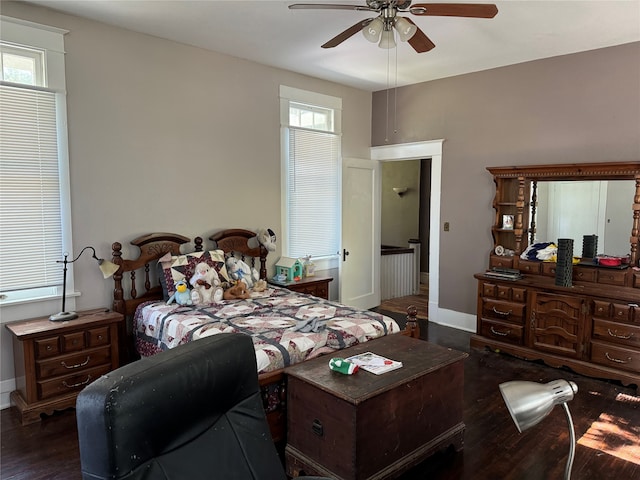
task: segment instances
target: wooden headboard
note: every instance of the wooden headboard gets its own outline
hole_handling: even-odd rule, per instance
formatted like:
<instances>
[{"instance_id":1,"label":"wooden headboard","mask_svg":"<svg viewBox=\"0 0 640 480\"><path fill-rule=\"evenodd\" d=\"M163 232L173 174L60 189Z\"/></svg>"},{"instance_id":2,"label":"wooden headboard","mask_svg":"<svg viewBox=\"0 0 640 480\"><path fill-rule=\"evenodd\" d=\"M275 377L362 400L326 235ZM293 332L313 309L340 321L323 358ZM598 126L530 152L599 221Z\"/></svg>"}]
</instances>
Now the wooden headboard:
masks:
<instances>
[{"instance_id":1,"label":"wooden headboard","mask_svg":"<svg viewBox=\"0 0 640 480\"><path fill-rule=\"evenodd\" d=\"M162 288L158 280L152 287L152 280L151 269L155 267L157 260L166 254L179 255L181 245L191 242L189 238L174 233L152 233L134 239L130 243L141 250L137 259L129 260L122 258L122 245L118 242L112 243L112 261L120 267L113 276L115 285L114 287L113 310L122 314L127 318L133 316L138 305L148 300L161 299L163 295ZM202 251L202 239L197 237L195 251ZM128 272L128 279L124 281L127 285L126 290L123 286L123 279Z\"/></svg>"},{"instance_id":2,"label":"wooden headboard","mask_svg":"<svg viewBox=\"0 0 640 480\"><path fill-rule=\"evenodd\" d=\"M178 234L162 232L148 234L134 239L130 243L140 249L139 257L132 260L122 259L122 245L118 242L112 243L112 261L120 267L113 277L114 283L113 310L123 314L128 321L133 316L138 305L144 302L163 298L162 288L158 280L155 280L155 270L158 260L166 254L181 255L180 246L192 242L189 238ZM258 270L260 278L267 279L267 273L266 264L268 252L266 248L255 241L256 233L248 230L240 229L227 229L219 232L209 237L214 243L214 248L223 250L226 256L236 256ZM193 240L194 246L193 252L204 251L203 240L200 236Z\"/></svg>"},{"instance_id":3,"label":"wooden headboard","mask_svg":"<svg viewBox=\"0 0 640 480\"><path fill-rule=\"evenodd\" d=\"M214 242L217 248L223 250L226 256L235 255L247 263L252 267L257 269L259 273L259 278L267 280L267 275L266 262L268 251L264 246L256 242L256 246L250 246L250 241L255 239L256 233L251 231L240 229L229 229L216 233L209 238ZM257 258L259 262L259 269L255 264Z\"/></svg>"}]
</instances>

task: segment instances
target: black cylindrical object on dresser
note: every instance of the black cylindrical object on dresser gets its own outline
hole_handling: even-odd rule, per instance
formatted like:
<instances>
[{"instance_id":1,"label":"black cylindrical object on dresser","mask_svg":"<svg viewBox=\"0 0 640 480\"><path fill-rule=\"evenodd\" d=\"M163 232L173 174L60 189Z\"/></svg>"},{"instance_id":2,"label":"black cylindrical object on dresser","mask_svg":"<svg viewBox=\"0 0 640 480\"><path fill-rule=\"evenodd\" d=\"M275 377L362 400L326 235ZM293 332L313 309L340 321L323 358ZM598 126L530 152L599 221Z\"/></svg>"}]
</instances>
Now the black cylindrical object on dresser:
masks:
<instances>
[{"instance_id":1,"label":"black cylindrical object on dresser","mask_svg":"<svg viewBox=\"0 0 640 480\"><path fill-rule=\"evenodd\" d=\"M597 251L598 236L594 234L595 235L584 235L583 237L582 254L582 258L589 258L591 259L596 257Z\"/></svg>"},{"instance_id":2,"label":"black cylindrical object on dresser","mask_svg":"<svg viewBox=\"0 0 640 480\"><path fill-rule=\"evenodd\" d=\"M556 285L568 287L572 285L573 250L573 239L558 239L557 261L556 268L555 283Z\"/></svg>"}]
</instances>

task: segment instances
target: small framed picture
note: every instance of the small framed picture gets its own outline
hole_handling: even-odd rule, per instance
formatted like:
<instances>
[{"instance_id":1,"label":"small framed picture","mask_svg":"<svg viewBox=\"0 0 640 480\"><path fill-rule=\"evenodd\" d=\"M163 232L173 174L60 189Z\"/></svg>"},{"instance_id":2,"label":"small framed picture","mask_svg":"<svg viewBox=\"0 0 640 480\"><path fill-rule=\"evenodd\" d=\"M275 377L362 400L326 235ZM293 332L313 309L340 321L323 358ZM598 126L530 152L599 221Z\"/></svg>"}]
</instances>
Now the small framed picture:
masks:
<instances>
[{"instance_id":1,"label":"small framed picture","mask_svg":"<svg viewBox=\"0 0 640 480\"><path fill-rule=\"evenodd\" d=\"M503 215L502 220L503 218L503 223L502 228L506 230L512 230L514 227L514 215Z\"/></svg>"}]
</instances>

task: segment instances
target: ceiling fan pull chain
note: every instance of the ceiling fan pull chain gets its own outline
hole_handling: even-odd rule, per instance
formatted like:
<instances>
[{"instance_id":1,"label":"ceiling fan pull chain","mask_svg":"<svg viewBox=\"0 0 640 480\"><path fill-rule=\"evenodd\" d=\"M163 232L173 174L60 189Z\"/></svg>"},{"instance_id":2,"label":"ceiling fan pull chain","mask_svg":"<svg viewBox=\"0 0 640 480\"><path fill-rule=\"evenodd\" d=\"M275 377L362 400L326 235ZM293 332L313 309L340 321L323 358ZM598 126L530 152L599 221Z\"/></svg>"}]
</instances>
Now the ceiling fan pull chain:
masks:
<instances>
[{"instance_id":1,"label":"ceiling fan pull chain","mask_svg":"<svg viewBox=\"0 0 640 480\"><path fill-rule=\"evenodd\" d=\"M394 91L394 130L393 132L395 136L397 133L397 90L398 68L398 50L396 47L395 52L395 68Z\"/></svg>"},{"instance_id":2,"label":"ceiling fan pull chain","mask_svg":"<svg viewBox=\"0 0 640 480\"><path fill-rule=\"evenodd\" d=\"M385 142L389 141L388 133L389 129L389 101L390 79L390 48L387 51L387 78L386 101L386 115L385 138Z\"/></svg>"}]
</instances>

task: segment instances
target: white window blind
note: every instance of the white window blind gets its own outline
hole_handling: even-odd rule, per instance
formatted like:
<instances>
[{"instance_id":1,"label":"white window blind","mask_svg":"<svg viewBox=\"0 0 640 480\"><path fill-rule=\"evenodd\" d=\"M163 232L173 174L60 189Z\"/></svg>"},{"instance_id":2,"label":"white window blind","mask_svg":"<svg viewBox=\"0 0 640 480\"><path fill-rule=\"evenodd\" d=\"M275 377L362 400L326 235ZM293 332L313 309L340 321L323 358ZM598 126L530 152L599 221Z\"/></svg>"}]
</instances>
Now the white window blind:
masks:
<instances>
[{"instance_id":1,"label":"white window blind","mask_svg":"<svg viewBox=\"0 0 640 480\"><path fill-rule=\"evenodd\" d=\"M288 127L287 202L288 256L296 258L310 255L317 257L336 255L339 244L339 214L338 210L339 200L338 176L339 172L339 136L331 133Z\"/></svg>"},{"instance_id":2,"label":"white window blind","mask_svg":"<svg viewBox=\"0 0 640 480\"><path fill-rule=\"evenodd\" d=\"M62 244L60 180L56 117L56 96L54 92L0 85L0 210L0 291L5 292L60 285L62 284L62 267L55 262L61 259Z\"/></svg>"}]
</instances>

